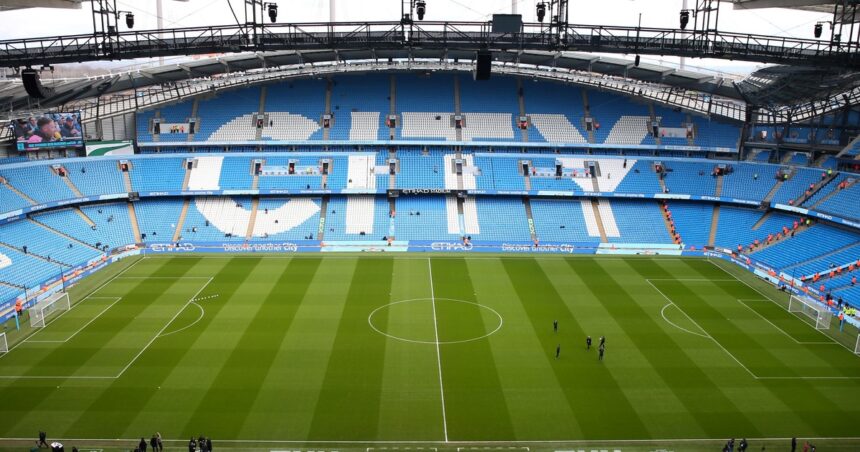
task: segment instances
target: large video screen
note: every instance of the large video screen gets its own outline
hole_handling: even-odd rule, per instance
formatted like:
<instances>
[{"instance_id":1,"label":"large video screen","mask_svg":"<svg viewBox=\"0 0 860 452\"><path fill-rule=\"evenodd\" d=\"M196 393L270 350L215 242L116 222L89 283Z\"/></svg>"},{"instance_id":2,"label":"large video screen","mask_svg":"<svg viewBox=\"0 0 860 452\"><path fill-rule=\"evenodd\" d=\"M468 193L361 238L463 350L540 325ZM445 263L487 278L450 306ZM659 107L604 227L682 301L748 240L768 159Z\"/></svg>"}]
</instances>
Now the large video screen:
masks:
<instances>
[{"instance_id":1,"label":"large video screen","mask_svg":"<svg viewBox=\"0 0 860 452\"><path fill-rule=\"evenodd\" d=\"M83 129L81 125L81 117L79 111L70 113L49 113L19 118L12 121L11 127L15 136L18 151L33 151L58 148L82 149L84 145Z\"/></svg>"}]
</instances>

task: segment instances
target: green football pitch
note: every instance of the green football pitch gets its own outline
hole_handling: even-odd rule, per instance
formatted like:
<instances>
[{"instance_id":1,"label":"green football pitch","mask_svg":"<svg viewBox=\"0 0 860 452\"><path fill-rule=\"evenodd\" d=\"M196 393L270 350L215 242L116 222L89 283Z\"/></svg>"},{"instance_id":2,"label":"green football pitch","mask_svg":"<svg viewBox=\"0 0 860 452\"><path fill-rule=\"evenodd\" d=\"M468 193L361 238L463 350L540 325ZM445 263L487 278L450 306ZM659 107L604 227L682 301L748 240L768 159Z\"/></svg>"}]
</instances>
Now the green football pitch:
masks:
<instances>
[{"instance_id":1,"label":"green football pitch","mask_svg":"<svg viewBox=\"0 0 860 452\"><path fill-rule=\"evenodd\" d=\"M750 438L751 450L787 450L787 437L813 438L821 450L860 450L860 357L854 354L857 329L817 331L805 318L786 311L787 296L730 264L702 259L663 258L408 255L182 256L126 259L71 288L72 310L51 315L44 329L6 330L11 350L0 357L0 448L29 447L40 429L70 445L129 450L138 438L160 432L177 449L191 436L210 435L217 445L266 450L467 450L487 447L529 450L717 450L727 438ZM606 336L605 359L598 359L597 340ZM586 350L586 335L595 339L591 350Z\"/></svg>"}]
</instances>

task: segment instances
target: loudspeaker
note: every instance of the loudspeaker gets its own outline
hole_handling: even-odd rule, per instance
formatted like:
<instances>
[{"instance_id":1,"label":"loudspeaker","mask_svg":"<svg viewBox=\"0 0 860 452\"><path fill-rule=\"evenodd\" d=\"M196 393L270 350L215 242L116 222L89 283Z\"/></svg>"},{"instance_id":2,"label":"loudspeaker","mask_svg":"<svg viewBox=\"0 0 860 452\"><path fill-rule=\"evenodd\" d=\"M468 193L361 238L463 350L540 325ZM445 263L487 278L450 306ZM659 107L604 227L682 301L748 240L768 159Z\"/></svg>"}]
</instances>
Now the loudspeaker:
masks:
<instances>
[{"instance_id":1,"label":"loudspeaker","mask_svg":"<svg viewBox=\"0 0 860 452\"><path fill-rule=\"evenodd\" d=\"M53 90L49 88L45 87L41 84L39 70L28 68L21 71L23 85L28 95L33 98L42 99L53 95Z\"/></svg>"},{"instance_id":2,"label":"loudspeaker","mask_svg":"<svg viewBox=\"0 0 860 452\"><path fill-rule=\"evenodd\" d=\"M491 75L491 69L492 55L490 51L478 51L476 61L477 62L475 76L475 80L489 80Z\"/></svg>"}]
</instances>

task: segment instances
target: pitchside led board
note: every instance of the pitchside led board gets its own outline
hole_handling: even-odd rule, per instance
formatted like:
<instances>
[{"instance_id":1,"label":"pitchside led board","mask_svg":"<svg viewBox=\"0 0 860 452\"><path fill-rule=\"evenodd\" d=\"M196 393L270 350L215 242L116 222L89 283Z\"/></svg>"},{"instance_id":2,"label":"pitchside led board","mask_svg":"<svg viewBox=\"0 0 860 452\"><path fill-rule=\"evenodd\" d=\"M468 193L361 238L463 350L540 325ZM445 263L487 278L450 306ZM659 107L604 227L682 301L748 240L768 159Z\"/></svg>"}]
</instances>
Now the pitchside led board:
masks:
<instances>
[{"instance_id":1,"label":"pitchside led board","mask_svg":"<svg viewBox=\"0 0 860 452\"><path fill-rule=\"evenodd\" d=\"M15 136L17 151L22 152L35 151L51 149L83 149L85 145L80 112L71 112L67 113L49 113L33 115L12 120L11 127Z\"/></svg>"}]
</instances>

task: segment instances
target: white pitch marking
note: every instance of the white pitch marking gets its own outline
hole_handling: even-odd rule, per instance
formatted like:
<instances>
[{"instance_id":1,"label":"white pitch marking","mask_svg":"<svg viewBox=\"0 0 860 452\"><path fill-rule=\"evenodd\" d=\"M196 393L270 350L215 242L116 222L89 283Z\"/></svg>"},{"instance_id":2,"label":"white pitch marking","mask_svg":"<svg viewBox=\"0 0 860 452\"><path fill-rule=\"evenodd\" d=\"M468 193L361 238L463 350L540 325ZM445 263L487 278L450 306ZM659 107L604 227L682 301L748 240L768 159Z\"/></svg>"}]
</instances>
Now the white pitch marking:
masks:
<instances>
[{"instance_id":1,"label":"white pitch marking","mask_svg":"<svg viewBox=\"0 0 860 452\"><path fill-rule=\"evenodd\" d=\"M738 282L743 284L765 297L765 299L769 300L776 305L784 309L784 307L768 295L745 281L741 280L714 261L708 260L709 263L728 275L732 277ZM819 333L854 354L854 350L835 340L831 337L821 330L815 329ZM802 321L804 320L797 314L789 311L794 316ZM805 324L809 324L804 321Z\"/></svg>"},{"instance_id":2,"label":"white pitch marking","mask_svg":"<svg viewBox=\"0 0 860 452\"><path fill-rule=\"evenodd\" d=\"M677 306L670 302L665 305L661 310L661 315L664 320L671 325L682 331L701 337L708 339L712 339L710 337L704 334L691 331L676 324L667 318L665 314L665 309L671 306L675 306L677 309Z\"/></svg>"},{"instance_id":3,"label":"white pitch marking","mask_svg":"<svg viewBox=\"0 0 860 452\"><path fill-rule=\"evenodd\" d=\"M198 297L201 292L214 280L214 277L209 277L207 281L174 315L159 331L135 356L119 373L116 377L117 379L121 377L127 369L131 367L131 366L167 328L187 307L188 305L192 303L194 299Z\"/></svg>"},{"instance_id":4,"label":"white pitch marking","mask_svg":"<svg viewBox=\"0 0 860 452\"><path fill-rule=\"evenodd\" d=\"M29 336L31 337L24 341L31 343L66 343L72 339L84 329L96 320L122 299L122 297L91 297L89 298L110 299L116 300L108 306L81 327L70 336L64 340L34 340L30 339L36 334Z\"/></svg>"},{"instance_id":5,"label":"white pitch marking","mask_svg":"<svg viewBox=\"0 0 860 452\"><path fill-rule=\"evenodd\" d=\"M762 315L757 311L750 306L746 304L746 301L763 301L767 302L771 300L749 299L737 299L738 302L753 312L769 324L786 336L793 340L796 344L805 345L837 345L836 341L828 341L824 342L818 341L799 341L791 335Z\"/></svg>"},{"instance_id":6,"label":"white pitch marking","mask_svg":"<svg viewBox=\"0 0 860 452\"><path fill-rule=\"evenodd\" d=\"M26 342L30 338L54 322L89 298L95 293L102 289L143 260L139 259L106 281L95 289L94 289L79 301L70 307L69 311L64 311L45 324L45 326L14 345L4 354L0 355L0 359L10 354L15 349ZM0 377L1 379L6 377Z\"/></svg>"},{"instance_id":7,"label":"white pitch marking","mask_svg":"<svg viewBox=\"0 0 860 452\"><path fill-rule=\"evenodd\" d=\"M446 444L448 441L447 423L443 379L442 375L441 356L439 342L438 327L435 300L435 294L433 285L432 268L431 259L427 259L430 283L431 299L433 314L434 331L436 344L436 349L438 373L439 379L442 410L443 429Z\"/></svg>"},{"instance_id":8,"label":"white pitch marking","mask_svg":"<svg viewBox=\"0 0 860 452\"><path fill-rule=\"evenodd\" d=\"M745 370L755 379L760 378L748 368L736 357L730 352L718 341L714 338L682 309L678 306L666 295L649 280L651 279L646 279L646 282L654 288L665 299L672 304L681 312L698 328L706 334L708 338L709 338L738 364Z\"/></svg>"}]
</instances>

